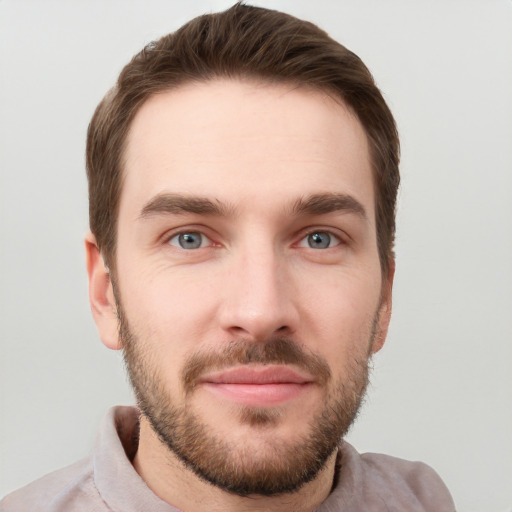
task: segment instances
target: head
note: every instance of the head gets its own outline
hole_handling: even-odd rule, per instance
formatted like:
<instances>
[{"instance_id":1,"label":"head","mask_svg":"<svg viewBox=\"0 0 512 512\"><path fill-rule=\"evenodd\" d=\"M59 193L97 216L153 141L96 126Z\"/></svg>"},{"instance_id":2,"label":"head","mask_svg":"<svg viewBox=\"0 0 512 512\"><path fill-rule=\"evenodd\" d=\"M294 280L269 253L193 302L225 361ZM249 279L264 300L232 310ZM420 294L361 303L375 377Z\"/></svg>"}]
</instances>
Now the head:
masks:
<instances>
[{"instance_id":1,"label":"head","mask_svg":"<svg viewBox=\"0 0 512 512\"><path fill-rule=\"evenodd\" d=\"M98 106L89 126L86 157L89 186L89 212L90 228L109 268L114 271L117 234L117 219L123 179L123 161L127 136L132 120L147 99L160 92L174 89L188 83L206 82L218 78L241 78L257 80L271 84L287 84L293 86L306 86L325 92L348 106L362 124L368 139L375 190L375 208L379 254L383 275L387 274L394 259L395 213L396 197L399 184L399 141L394 119L368 69L358 56L331 38L317 26L284 13L246 5L237 4L225 12L206 15L194 19L179 29L146 46L122 71L115 86Z\"/></svg>"},{"instance_id":2,"label":"head","mask_svg":"<svg viewBox=\"0 0 512 512\"><path fill-rule=\"evenodd\" d=\"M235 494L278 494L297 490L324 469L356 414L367 384L369 357L383 345L389 321L393 270L394 211L398 181L398 140L393 119L370 74L359 58L312 25L281 13L237 4L226 12L199 17L138 53L122 72L116 85L97 108L89 129L87 148L91 232L87 245L92 309L105 345L124 349L128 370L143 415L165 449L196 476Z\"/></svg>"}]
</instances>

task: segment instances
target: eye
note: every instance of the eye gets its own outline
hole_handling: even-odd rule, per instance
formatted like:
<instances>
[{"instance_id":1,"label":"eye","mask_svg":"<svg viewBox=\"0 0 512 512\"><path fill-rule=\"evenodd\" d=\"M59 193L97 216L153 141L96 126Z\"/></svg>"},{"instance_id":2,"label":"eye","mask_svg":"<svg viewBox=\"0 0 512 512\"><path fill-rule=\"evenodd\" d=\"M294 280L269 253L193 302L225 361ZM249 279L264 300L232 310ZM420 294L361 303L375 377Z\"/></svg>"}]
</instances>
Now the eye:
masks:
<instances>
[{"instance_id":1,"label":"eye","mask_svg":"<svg viewBox=\"0 0 512 512\"><path fill-rule=\"evenodd\" d=\"M211 241L203 234L199 232L183 232L176 235L169 239L168 243L173 246L178 247L182 249L188 250L197 249L207 246Z\"/></svg>"},{"instance_id":2,"label":"eye","mask_svg":"<svg viewBox=\"0 0 512 512\"><path fill-rule=\"evenodd\" d=\"M325 249L333 247L338 245L341 243L340 239L331 233L324 231L316 231L311 233L310 233L304 238L303 238L299 244L300 247L307 247L315 249Z\"/></svg>"}]
</instances>

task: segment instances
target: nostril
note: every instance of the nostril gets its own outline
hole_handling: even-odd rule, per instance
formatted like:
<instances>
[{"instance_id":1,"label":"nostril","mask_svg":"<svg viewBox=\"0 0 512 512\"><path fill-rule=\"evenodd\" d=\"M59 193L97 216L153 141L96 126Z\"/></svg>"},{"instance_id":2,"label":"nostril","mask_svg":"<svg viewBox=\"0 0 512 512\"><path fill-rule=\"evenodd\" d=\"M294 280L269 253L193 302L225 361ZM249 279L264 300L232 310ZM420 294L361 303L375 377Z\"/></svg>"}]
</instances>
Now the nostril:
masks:
<instances>
[{"instance_id":1,"label":"nostril","mask_svg":"<svg viewBox=\"0 0 512 512\"><path fill-rule=\"evenodd\" d=\"M282 337L289 337L294 335L295 333L295 329L293 329L291 325L283 325L274 331L274 335L275 334Z\"/></svg>"}]
</instances>

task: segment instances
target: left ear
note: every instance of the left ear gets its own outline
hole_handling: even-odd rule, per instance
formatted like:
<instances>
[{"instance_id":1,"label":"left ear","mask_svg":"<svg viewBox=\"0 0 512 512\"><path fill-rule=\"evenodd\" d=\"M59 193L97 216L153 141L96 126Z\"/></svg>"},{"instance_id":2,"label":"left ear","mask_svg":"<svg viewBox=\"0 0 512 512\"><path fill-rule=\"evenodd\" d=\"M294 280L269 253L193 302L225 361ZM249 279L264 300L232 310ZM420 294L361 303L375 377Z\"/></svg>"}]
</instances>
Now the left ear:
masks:
<instances>
[{"instance_id":1,"label":"left ear","mask_svg":"<svg viewBox=\"0 0 512 512\"><path fill-rule=\"evenodd\" d=\"M387 275L383 278L381 296L381 300L378 313L376 330L371 352L374 353L378 352L383 346L386 339L391 317L392 307L392 292L395 270L395 261L393 257L389 263L389 269Z\"/></svg>"}]
</instances>

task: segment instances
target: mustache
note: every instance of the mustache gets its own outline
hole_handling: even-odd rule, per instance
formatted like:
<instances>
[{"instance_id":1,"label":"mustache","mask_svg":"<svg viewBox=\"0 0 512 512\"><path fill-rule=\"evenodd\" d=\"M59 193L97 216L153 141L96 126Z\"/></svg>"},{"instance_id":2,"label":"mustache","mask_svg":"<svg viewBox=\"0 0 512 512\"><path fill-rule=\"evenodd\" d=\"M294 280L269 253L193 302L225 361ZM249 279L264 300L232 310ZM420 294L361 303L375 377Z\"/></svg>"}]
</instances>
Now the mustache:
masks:
<instances>
[{"instance_id":1,"label":"mustache","mask_svg":"<svg viewBox=\"0 0 512 512\"><path fill-rule=\"evenodd\" d=\"M238 365L246 365L250 363L256 363L264 365L275 364L294 365L306 371L313 376L320 385L326 385L331 377L331 372L326 360L316 354L305 350L299 345L288 338L279 337L267 340L263 342L248 341L243 339L231 341L222 351L207 351L194 354L186 362L181 372L181 379L187 394L193 390L204 373Z\"/></svg>"}]
</instances>

